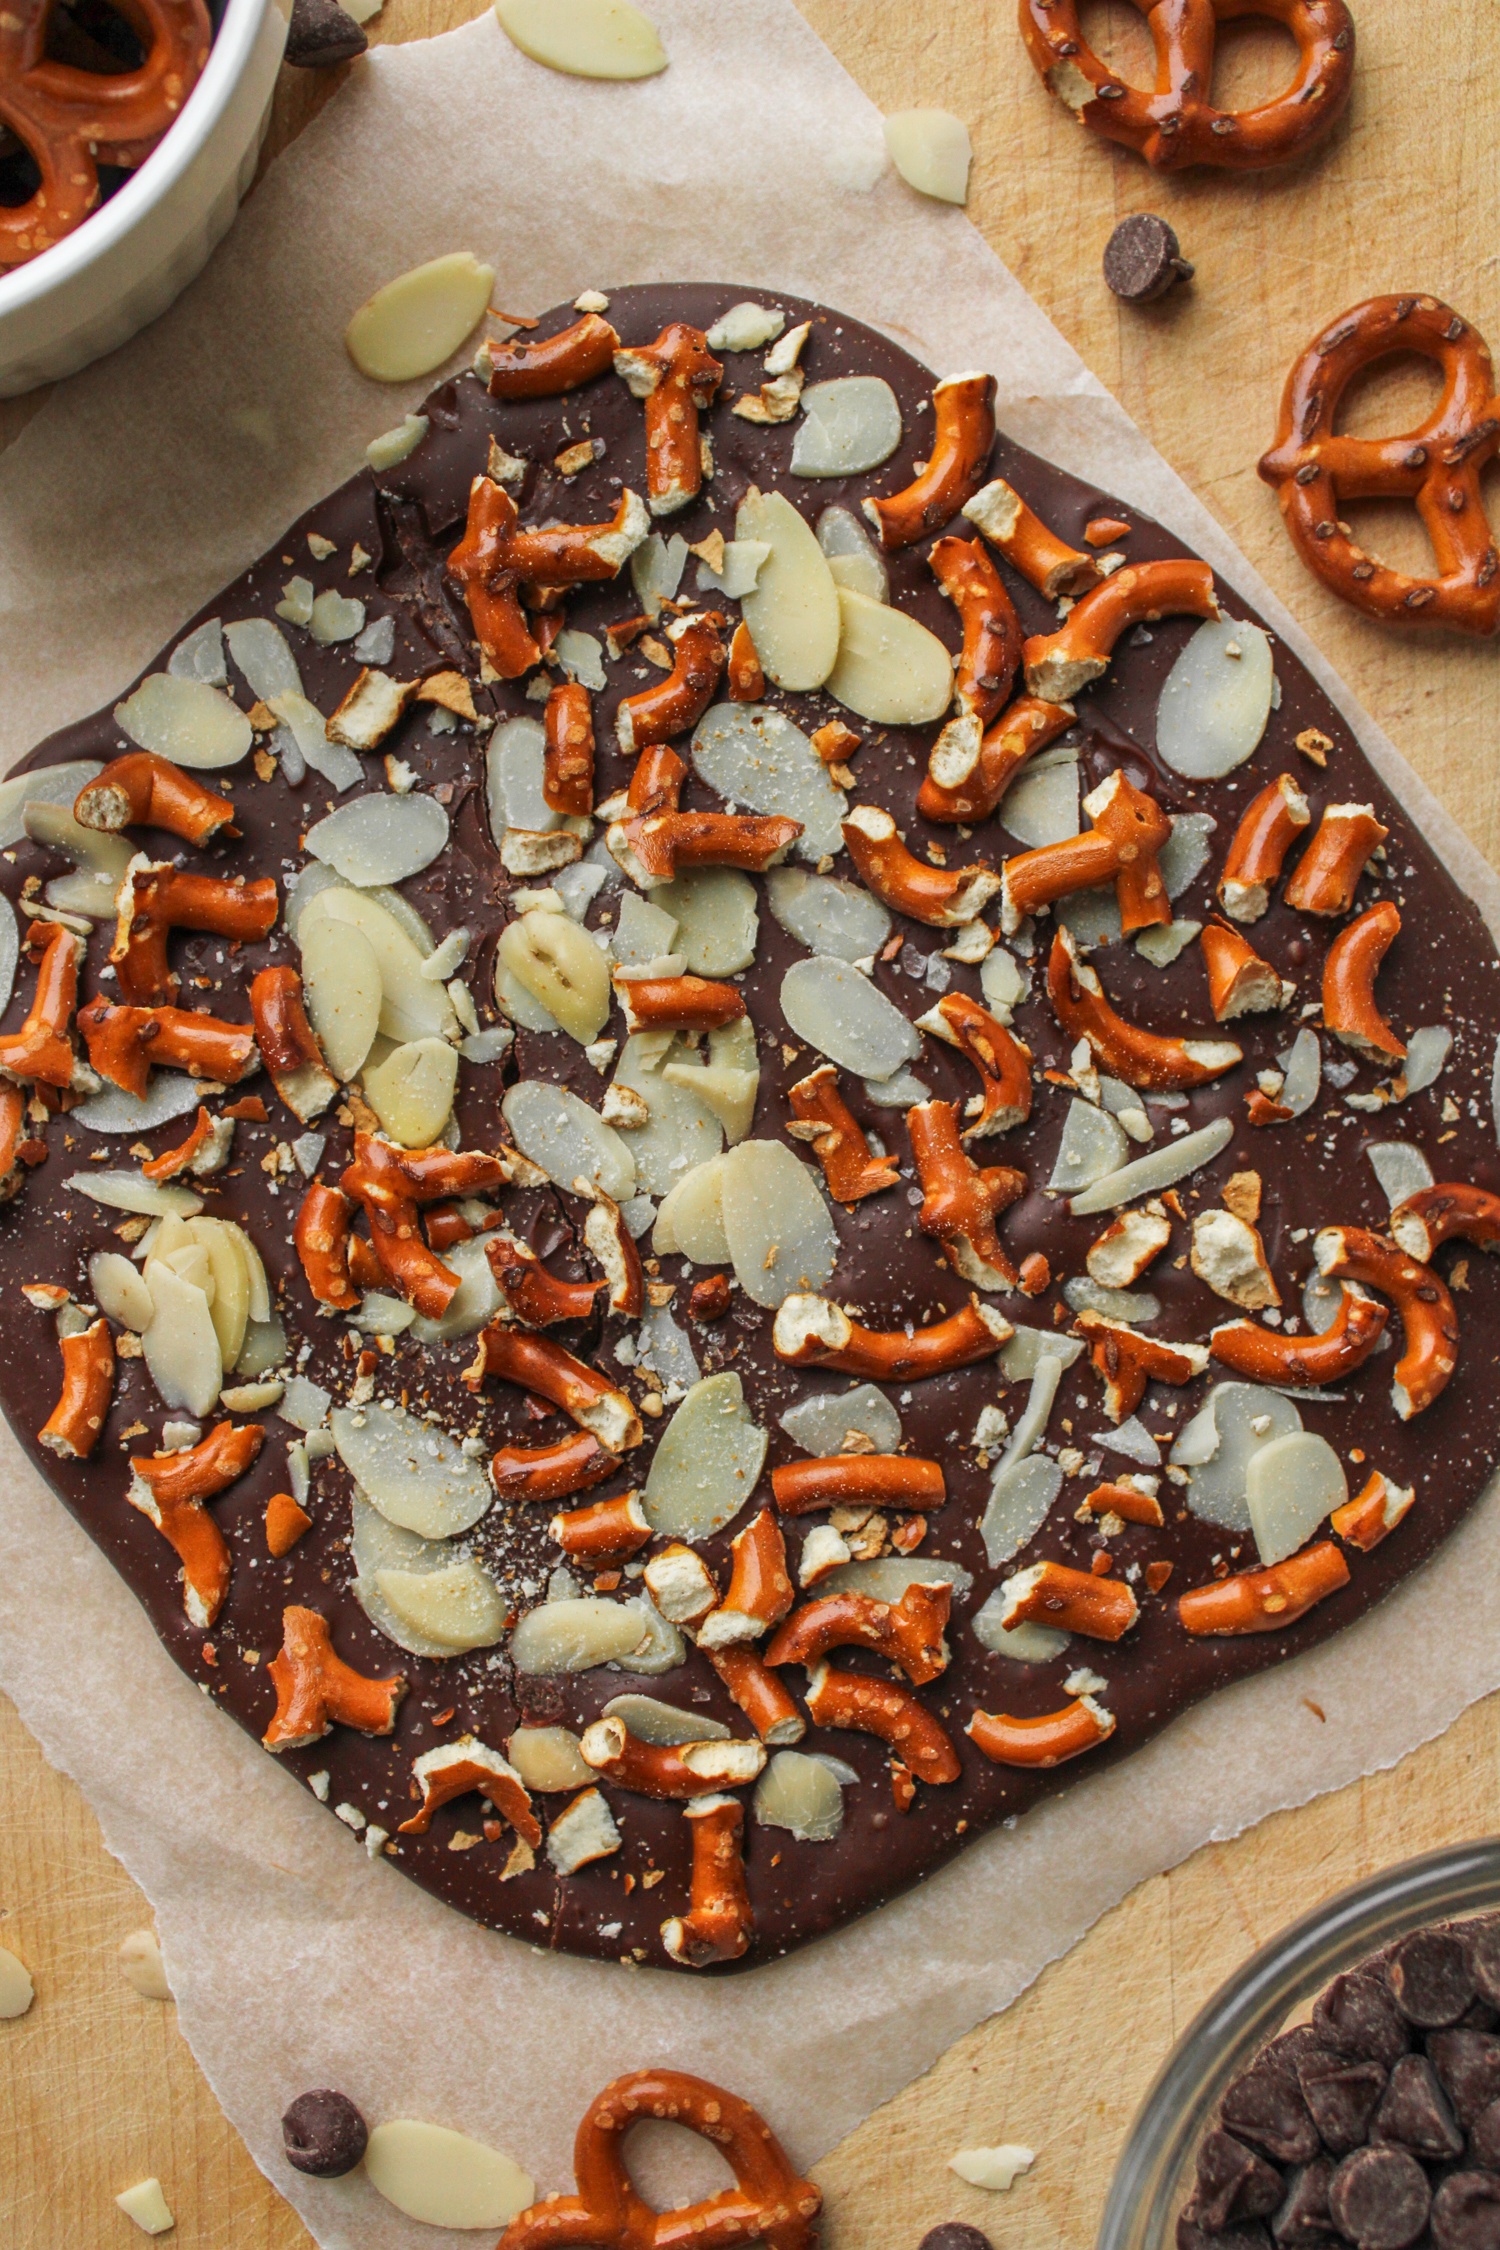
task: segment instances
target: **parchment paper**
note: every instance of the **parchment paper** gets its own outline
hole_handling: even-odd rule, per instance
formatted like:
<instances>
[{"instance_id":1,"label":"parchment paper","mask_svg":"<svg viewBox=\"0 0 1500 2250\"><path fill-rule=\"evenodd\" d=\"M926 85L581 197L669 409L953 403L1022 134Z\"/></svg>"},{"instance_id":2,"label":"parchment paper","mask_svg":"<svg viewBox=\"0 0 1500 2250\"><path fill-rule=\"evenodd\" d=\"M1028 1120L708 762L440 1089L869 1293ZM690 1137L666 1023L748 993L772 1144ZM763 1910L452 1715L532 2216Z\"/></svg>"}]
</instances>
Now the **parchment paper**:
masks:
<instances>
[{"instance_id":1,"label":"parchment paper","mask_svg":"<svg viewBox=\"0 0 1500 2250\"><path fill-rule=\"evenodd\" d=\"M570 2139L589 2097L615 2072L659 2059L726 2081L766 2110L807 2165L981 2017L1003 2006L1128 1889L1201 1845L1399 1758L1500 1682L1492 1609L1500 1536L1491 1496L1421 1575L1338 1641L1189 1713L1151 1747L985 1842L915 1893L794 1959L718 1985L549 1957L477 1929L381 1865L179 1675L125 1588L5 1437L0 1478L0 1676L51 1759L81 1782L115 1851L153 1899L186 2036L252 2153L329 2250L473 2240L412 2229L365 2184L304 2181L280 2159L280 2109L304 2085L343 2086L373 2119L407 2114L447 2123L515 2153L546 2189L570 2186ZM1396 792L1500 931L1500 885L1378 730L1352 705L1278 603L957 211L919 200L885 169L879 116L785 0L653 0L672 68L637 88L589 84L546 74L509 46L490 16L431 44L378 49L270 174L198 286L146 336L61 390L0 464L0 762L116 691L194 608L361 459L364 443L416 398L363 384L340 348L344 319L375 286L422 258L466 246L494 261L499 302L538 311L591 285L723 275L765 292L799 290L890 329L942 374L979 366L998 375L1000 422L1018 439L1152 512L1195 545L1311 664ZM1329 1723L1305 1725L1308 1694Z\"/></svg>"}]
</instances>

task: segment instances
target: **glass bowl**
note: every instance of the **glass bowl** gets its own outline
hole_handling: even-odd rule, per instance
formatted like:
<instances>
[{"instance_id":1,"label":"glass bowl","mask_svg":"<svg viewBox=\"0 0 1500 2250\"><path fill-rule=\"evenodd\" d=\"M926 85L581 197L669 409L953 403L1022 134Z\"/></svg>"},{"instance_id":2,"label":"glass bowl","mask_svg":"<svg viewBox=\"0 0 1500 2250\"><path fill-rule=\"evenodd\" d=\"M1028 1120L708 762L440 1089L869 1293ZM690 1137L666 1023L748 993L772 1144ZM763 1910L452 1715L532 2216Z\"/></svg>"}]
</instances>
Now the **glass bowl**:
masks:
<instances>
[{"instance_id":1,"label":"glass bowl","mask_svg":"<svg viewBox=\"0 0 1500 2250\"><path fill-rule=\"evenodd\" d=\"M1285 1929L1255 1954L1225 1983L1179 2038L1132 2124L1111 2183L1095 2250L1173 2250L1176 2221L1192 2191L1196 2153L1231 2079L1288 2023L1303 2013L1333 1978L1422 1924L1500 1910L1500 1839L1484 1838L1407 1861L1333 1897Z\"/></svg>"}]
</instances>

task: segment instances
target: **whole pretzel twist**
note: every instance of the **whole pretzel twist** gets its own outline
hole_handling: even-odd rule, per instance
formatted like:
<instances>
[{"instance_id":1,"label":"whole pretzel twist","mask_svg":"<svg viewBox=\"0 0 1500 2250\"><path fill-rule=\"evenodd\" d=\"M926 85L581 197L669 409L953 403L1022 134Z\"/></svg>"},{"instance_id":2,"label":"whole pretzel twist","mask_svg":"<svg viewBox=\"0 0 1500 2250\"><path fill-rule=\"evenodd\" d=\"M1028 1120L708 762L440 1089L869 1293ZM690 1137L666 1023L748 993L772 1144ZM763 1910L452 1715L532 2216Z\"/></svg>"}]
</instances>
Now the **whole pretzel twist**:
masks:
<instances>
[{"instance_id":1,"label":"whole pretzel twist","mask_svg":"<svg viewBox=\"0 0 1500 2250\"><path fill-rule=\"evenodd\" d=\"M1500 620L1500 556L1483 508L1480 473L1500 448L1500 410L1490 349L1473 325L1431 296L1386 296L1369 299L1339 317L1308 345L1287 376L1276 443L1258 464L1261 477L1275 488L1288 531L1308 567L1342 598L1384 623L1441 624L1474 634L1491 634ZM1353 377L1375 361L1399 351L1416 352L1440 365L1445 383L1437 406L1421 425L1402 435L1376 439L1334 433L1334 424L1344 392ZM1373 497L1411 499L1422 518L1440 569L1437 577L1416 577L1390 568L1360 549L1340 519L1340 501Z\"/></svg>"},{"instance_id":2,"label":"whole pretzel twist","mask_svg":"<svg viewBox=\"0 0 1500 2250\"><path fill-rule=\"evenodd\" d=\"M1158 171L1202 164L1243 171L1266 167L1303 154L1324 138L1346 105L1352 85L1355 34L1346 0L1130 0L1144 17L1156 51L1157 84L1151 92L1127 84L1111 71L1083 39L1077 0L1020 0L1020 27L1031 59L1049 87L1088 128L1137 152ZM1271 18L1288 29L1299 49L1298 69L1290 85L1273 100L1247 111L1221 111L1209 100L1218 23L1246 16Z\"/></svg>"},{"instance_id":3,"label":"whole pretzel twist","mask_svg":"<svg viewBox=\"0 0 1500 2250\"><path fill-rule=\"evenodd\" d=\"M99 163L133 167L142 162L176 118L207 60L212 30L204 0L112 0L117 12L137 35L146 54L139 68L118 73L93 72L47 58L46 45L53 0L9 0L0 13L0 121L32 155L41 177L36 191L24 204L0 208L0 268L21 265L70 234L99 202Z\"/></svg>"},{"instance_id":4,"label":"whole pretzel twist","mask_svg":"<svg viewBox=\"0 0 1500 2250\"><path fill-rule=\"evenodd\" d=\"M534 2205L511 2222L497 2250L561 2250L564 2244L606 2250L735 2250L754 2242L768 2250L816 2250L820 2189L797 2175L766 2122L745 2101L696 2077L669 2069L644 2069L615 2080L591 2104L574 2140L577 2194ZM624 2166L624 2140L631 2126L648 2118L665 2119L685 2126L717 2146L736 2177L736 2187L683 2209L659 2213L639 2196Z\"/></svg>"}]
</instances>

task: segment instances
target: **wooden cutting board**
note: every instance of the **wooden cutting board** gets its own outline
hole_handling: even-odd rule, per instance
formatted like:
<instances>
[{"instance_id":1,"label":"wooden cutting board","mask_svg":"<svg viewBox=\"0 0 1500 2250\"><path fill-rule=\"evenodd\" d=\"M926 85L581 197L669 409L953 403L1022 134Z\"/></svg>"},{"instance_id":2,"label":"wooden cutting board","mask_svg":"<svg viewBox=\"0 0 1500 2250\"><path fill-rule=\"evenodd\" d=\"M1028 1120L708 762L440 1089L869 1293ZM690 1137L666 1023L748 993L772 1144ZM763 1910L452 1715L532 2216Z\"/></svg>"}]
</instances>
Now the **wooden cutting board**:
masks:
<instances>
[{"instance_id":1,"label":"wooden cutting board","mask_svg":"<svg viewBox=\"0 0 1500 2250\"><path fill-rule=\"evenodd\" d=\"M1486 0L1354 0L1361 40L1355 99L1330 148L1276 181L1196 174L1165 182L1084 132L1044 94L1021 50L1011 1L798 0L813 26L882 109L940 105L968 120L976 151L969 215L1083 357L1220 519L1482 850L1500 865L1500 653L1493 645L1396 639L1341 605L1304 575L1253 464L1272 432L1283 371L1309 336L1342 307L1378 290L1429 290L1457 306L1500 344L1500 299L1485 221L1500 205L1500 115L1493 98L1496 16ZM828 2250L914 2250L926 2227L959 2217L1024 2250L1082 2250L1091 2242L1119 2142L1168 2045L1224 1976L1280 1926L1338 1888L1402 1856L1500 1827L1500 1698L1492 1698L1398 1767L1264 1825L1141 1887L1012 2007L968 2037L818 2167L828 2199ZM17 2250L68 2250L137 2240L112 2196L149 2172L164 2180L182 2250L304 2250L310 2239L227 2125L176 2030L172 2008L138 2000L114 1966L118 1939L148 1918L144 1900L108 1853L77 1789L49 1770L10 1707L0 1698L0 1935L33 1969L39 1998L27 2018L0 2026L0 2236ZM1191 288L1146 311L1122 306L1102 287L1099 255L1118 217L1151 208L1170 218L1198 272ZM1272 89L1290 48L1271 27L1248 26L1226 41L1217 98L1238 107ZM1037 2166L1007 2197L984 2197L945 2170L954 2149L1008 2139L1037 2148ZM1424 376L1397 367L1363 392L1352 425L1373 432L1407 426L1431 388ZM479 13L479 0L390 0L371 34L393 40L427 36ZM286 145L338 81L284 72L269 153ZM1113 0L1089 11L1089 32L1136 78L1144 37L1133 9ZM1392 507L1363 536L1393 563L1426 556L1414 514ZM9 443L41 401L0 405L0 444Z\"/></svg>"}]
</instances>

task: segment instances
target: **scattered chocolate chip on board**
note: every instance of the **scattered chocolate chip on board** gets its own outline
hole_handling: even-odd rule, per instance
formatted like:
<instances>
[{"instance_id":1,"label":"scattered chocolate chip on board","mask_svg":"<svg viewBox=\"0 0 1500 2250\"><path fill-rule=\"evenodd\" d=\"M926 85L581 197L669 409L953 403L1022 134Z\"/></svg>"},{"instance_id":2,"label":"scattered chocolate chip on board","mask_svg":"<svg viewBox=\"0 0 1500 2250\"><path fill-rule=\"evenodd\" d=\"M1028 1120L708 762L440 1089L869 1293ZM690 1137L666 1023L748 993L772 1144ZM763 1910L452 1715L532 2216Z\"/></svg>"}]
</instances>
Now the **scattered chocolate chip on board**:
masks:
<instances>
[{"instance_id":1,"label":"scattered chocolate chip on board","mask_svg":"<svg viewBox=\"0 0 1500 2250\"><path fill-rule=\"evenodd\" d=\"M934 377L888 340L819 306L696 285L621 290L495 345L210 603L112 707L50 739L4 787L0 1400L39 1469L142 1600L173 1659L366 1849L472 1916L538 1945L711 1973L771 1959L897 1895L993 1828L1144 1743L1197 1700L1347 1627L1426 1560L1494 1471L1500 1170L1491 1102L1500 984L1488 931L1310 677L1222 579L1140 512L997 433L987 374ZM1442 1963L1412 1962L1412 1989L1442 1991Z\"/></svg>"},{"instance_id":2,"label":"scattered chocolate chip on board","mask_svg":"<svg viewBox=\"0 0 1500 2250\"><path fill-rule=\"evenodd\" d=\"M1306 2022L1272 2040L1231 2084L1199 2152L1195 2189L1177 2230L1179 2250L1353 2243L1357 2250L1403 2250L1422 2242L1441 2250L1494 2250L1500 2235L1500 1917L1485 1918L1418 1929L1326 1987Z\"/></svg>"},{"instance_id":3,"label":"scattered chocolate chip on board","mask_svg":"<svg viewBox=\"0 0 1500 2250\"><path fill-rule=\"evenodd\" d=\"M1107 285L1116 296L1138 305L1157 301L1178 283L1192 278L1194 266L1182 256L1176 232L1166 221L1151 213L1129 215L1117 223L1107 242L1103 256L1103 274Z\"/></svg>"}]
</instances>

